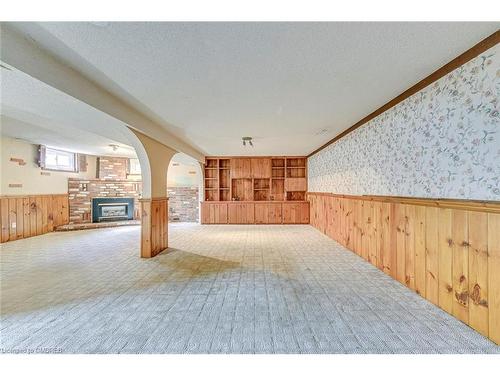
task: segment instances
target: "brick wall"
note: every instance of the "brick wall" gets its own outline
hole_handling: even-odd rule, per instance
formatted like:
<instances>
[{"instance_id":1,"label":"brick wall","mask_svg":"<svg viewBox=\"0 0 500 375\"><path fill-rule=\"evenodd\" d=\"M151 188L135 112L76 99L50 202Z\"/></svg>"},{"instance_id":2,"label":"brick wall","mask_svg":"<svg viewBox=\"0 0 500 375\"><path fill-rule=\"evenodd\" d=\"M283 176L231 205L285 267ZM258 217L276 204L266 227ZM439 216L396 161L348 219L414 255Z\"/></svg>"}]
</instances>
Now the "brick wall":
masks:
<instances>
[{"instance_id":1,"label":"brick wall","mask_svg":"<svg viewBox=\"0 0 500 375\"><path fill-rule=\"evenodd\" d=\"M168 187L167 189L169 200L168 204L169 210L169 222L197 222L199 217L199 204L198 187Z\"/></svg>"},{"instance_id":2,"label":"brick wall","mask_svg":"<svg viewBox=\"0 0 500 375\"><path fill-rule=\"evenodd\" d=\"M69 178L68 183L69 205L70 215L69 219L71 224L80 223L88 223L92 222L91 208L92 206L92 198L103 197L134 197L134 219L140 219L140 208L138 200L142 191L142 182L126 180L116 180L110 181L93 179L87 180L75 179Z\"/></svg>"},{"instance_id":3,"label":"brick wall","mask_svg":"<svg viewBox=\"0 0 500 375\"><path fill-rule=\"evenodd\" d=\"M128 158L102 156L98 158L97 163L98 163L97 178L102 179L120 180L124 180L127 178L128 162Z\"/></svg>"}]
</instances>

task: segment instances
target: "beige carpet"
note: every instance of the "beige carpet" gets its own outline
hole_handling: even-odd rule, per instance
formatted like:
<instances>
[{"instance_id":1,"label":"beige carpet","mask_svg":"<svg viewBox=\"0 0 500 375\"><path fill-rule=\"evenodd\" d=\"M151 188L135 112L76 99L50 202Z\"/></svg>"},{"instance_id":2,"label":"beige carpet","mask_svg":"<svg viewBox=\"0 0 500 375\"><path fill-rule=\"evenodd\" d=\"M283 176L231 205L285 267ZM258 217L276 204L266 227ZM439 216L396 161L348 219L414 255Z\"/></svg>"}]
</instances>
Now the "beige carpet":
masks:
<instances>
[{"instance_id":1,"label":"beige carpet","mask_svg":"<svg viewBox=\"0 0 500 375\"><path fill-rule=\"evenodd\" d=\"M499 347L431 304L309 226L202 226L191 224L173 224L170 228L170 250L151 260L139 259L139 226L54 233L1 245L1 321L0 352L125 353L500 353Z\"/></svg>"}]
</instances>

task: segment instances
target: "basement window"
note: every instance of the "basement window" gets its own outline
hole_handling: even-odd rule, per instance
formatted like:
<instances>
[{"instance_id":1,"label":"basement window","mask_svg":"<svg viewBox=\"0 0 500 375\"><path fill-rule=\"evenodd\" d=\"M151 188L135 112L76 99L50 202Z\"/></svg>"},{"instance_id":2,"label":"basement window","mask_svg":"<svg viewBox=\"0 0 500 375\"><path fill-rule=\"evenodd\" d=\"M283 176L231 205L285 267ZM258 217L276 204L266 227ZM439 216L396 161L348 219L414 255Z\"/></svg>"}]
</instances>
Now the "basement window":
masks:
<instances>
[{"instance_id":1,"label":"basement window","mask_svg":"<svg viewBox=\"0 0 500 375\"><path fill-rule=\"evenodd\" d=\"M76 154L72 152L60 150L43 146L40 146L40 166L44 169L59 171L77 172L77 165Z\"/></svg>"}]
</instances>

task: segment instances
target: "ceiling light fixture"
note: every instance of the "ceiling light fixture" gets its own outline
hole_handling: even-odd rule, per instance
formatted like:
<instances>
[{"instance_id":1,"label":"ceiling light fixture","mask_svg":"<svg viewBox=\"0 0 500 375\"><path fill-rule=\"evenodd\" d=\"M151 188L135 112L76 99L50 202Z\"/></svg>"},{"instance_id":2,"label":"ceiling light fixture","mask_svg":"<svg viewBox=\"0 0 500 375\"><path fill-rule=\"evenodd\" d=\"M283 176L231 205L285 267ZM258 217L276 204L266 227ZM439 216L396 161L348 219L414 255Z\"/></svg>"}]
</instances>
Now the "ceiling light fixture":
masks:
<instances>
[{"instance_id":1,"label":"ceiling light fixture","mask_svg":"<svg viewBox=\"0 0 500 375\"><path fill-rule=\"evenodd\" d=\"M250 146L254 147L253 146L252 137L244 136L246 137L242 137L242 140L243 146L246 146L247 141L248 142Z\"/></svg>"},{"instance_id":2,"label":"ceiling light fixture","mask_svg":"<svg viewBox=\"0 0 500 375\"><path fill-rule=\"evenodd\" d=\"M110 144L108 145L112 148L113 152L116 152L119 147L118 145L114 144Z\"/></svg>"}]
</instances>

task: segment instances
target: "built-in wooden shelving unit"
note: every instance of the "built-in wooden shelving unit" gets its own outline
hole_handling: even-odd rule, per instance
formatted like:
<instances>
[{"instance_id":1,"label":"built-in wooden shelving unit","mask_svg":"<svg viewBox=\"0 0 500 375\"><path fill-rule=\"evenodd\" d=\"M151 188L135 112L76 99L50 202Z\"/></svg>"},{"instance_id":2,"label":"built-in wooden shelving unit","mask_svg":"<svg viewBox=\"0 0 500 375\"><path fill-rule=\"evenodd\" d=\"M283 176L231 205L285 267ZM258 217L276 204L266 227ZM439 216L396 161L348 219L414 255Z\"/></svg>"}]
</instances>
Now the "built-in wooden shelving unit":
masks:
<instances>
[{"instance_id":1,"label":"built-in wooden shelving unit","mask_svg":"<svg viewBox=\"0 0 500 375\"><path fill-rule=\"evenodd\" d=\"M304 201L307 188L307 178L306 157L300 157L269 156L270 157L207 157L205 165L205 202L211 206L202 205L204 218L201 222L210 223L303 223L308 221L308 203Z\"/></svg>"},{"instance_id":2,"label":"built-in wooden shelving unit","mask_svg":"<svg viewBox=\"0 0 500 375\"><path fill-rule=\"evenodd\" d=\"M307 188L306 157L237 157L233 158L227 157L207 157L205 165L205 201L304 201Z\"/></svg>"}]
</instances>

